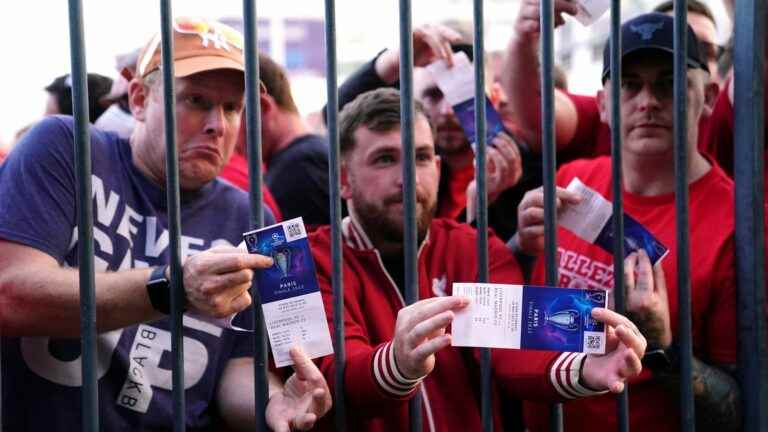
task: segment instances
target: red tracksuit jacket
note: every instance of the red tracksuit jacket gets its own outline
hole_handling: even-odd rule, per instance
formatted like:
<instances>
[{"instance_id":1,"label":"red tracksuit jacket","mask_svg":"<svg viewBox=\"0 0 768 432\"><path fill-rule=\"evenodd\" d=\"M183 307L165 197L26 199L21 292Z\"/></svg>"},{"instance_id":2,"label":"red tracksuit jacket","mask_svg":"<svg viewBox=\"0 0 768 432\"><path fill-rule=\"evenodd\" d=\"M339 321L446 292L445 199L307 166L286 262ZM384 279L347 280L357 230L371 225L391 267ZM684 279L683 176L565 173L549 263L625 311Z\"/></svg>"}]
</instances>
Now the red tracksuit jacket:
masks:
<instances>
[{"instance_id":1,"label":"red tracksuit jacket","mask_svg":"<svg viewBox=\"0 0 768 432\"><path fill-rule=\"evenodd\" d=\"M348 429L355 431L395 431L408 430L408 401L418 390L423 396L423 422L425 431L474 431L481 430L479 350L449 347L437 353L435 369L423 380L414 382L404 379L394 366L394 356L391 347L397 314L405 304L396 285L384 267L379 254L358 224L349 217L343 221L343 259L345 347L346 351L345 394ZM583 354L512 350L492 350L493 384L521 399L557 401L592 394L577 383L579 371L584 358ZM438 218L432 224L428 235L418 252L419 293L420 299L451 294L452 282L474 282L477 276L476 231L468 225ZM330 245L330 227L323 227L309 237L311 244L330 329L333 329ZM489 241L489 257L491 281L501 283L522 283L522 276L515 258L499 239L491 237ZM335 366L333 355L320 360L320 366L333 392ZM321 421L322 427L332 431L334 410ZM497 430L501 430L499 410L503 409L495 398L494 407Z\"/></svg>"}]
</instances>

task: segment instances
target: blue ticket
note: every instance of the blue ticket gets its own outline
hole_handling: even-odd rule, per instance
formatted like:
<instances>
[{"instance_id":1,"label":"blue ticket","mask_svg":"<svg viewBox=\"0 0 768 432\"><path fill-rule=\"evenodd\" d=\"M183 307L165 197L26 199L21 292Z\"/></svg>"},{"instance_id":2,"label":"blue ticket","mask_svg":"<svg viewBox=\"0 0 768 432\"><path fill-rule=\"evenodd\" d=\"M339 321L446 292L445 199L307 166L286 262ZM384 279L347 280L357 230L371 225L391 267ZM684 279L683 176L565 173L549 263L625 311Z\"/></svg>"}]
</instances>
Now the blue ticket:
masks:
<instances>
[{"instance_id":1,"label":"blue ticket","mask_svg":"<svg viewBox=\"0 0 768 432\"><path fill-rule=\"evenodd\" d=\"M570 191L575 192L582 196L582 200L579 204L567 206L558 217L558 223L582 239L598 246L611 254L613 250L614 219L612 203L606 199L599 193L585 185L580 179L574 178L566 188ZM658 240L641 224L626 213L622 215L624 224L624 257L643 248L653 265L666 256L668 249Z\"/></svg>"},{"instance_id":2,"label":"blue ticket","mask_svg":"<svg viewBox=\"0 0 768 432\"><path fill-rule=\"evenodd\" d=\"M457 104L452 107L467 139L472 143L473 151L477 141L475 117L475 98L473 97ZM486 144L490 146L494 137L505 130L499 114L493 106L487 96L485 97L486 113Z\"/></svg>"},{"instance_id":3,"label":"blue ticket","mask_svg":"<svg viewBox=\"0 0 768 432\"><path fill-rule=\"evenodd\" d=\"M453 346L463 346L596 353L601 354L605 352L606 337L604 324L591 317L593 307L605 307L607 303L607 292L600 290L591 290L522 285L479 283L453 283L453 294L471 297L471 304L456 313L452 326Z\"/></svg>"},{"instance_id":4,"label":"blue ticket","mask_svg":"<svg viewBox=\"0 0 768 432\"><path fill-rule=\"evenodd\" d=\"M300 345L311 359L333 353L332 345L324 308L316 276L314 263L302 218L297 218L243 234L248 252L272 257L274 264L269 268L256 271L255 279L276 366L280 367L292 364L288 352L292 346Z\"/></svg>"}]
</instances>

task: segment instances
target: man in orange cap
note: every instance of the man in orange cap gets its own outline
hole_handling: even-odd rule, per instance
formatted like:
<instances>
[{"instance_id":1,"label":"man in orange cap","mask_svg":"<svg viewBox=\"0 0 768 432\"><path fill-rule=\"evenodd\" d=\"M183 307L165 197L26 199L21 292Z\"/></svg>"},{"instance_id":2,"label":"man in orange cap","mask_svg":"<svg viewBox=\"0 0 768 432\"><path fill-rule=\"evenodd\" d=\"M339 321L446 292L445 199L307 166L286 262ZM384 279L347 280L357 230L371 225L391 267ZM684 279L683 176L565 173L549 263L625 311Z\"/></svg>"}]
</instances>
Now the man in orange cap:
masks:
<instances>
[{"instance_id":1,"label":"man in orange cap","mask_svg":"<svg viewBox=\"0 0 768 432\"><path fill-rule=\"evenodd\" d=\"M216 326L199 317L223 318L242 311L252 303L248 292L255 269L271 266L272 260L234 247L249 228L249 205L246 193L215 178L233 151L243 109L244 65L241 34L221 24L205 20L177 19L174 25L174 57L178 153L181 199L183 282L189 316L183 317L184 373L187 430L216 430L221 428L252 429L254 424L252 335ZM97 330L97 365L101 423L106 430L169 430L172 426L171 376L168 263L170 258L165 189L166 179L160 36L154 37L139 55L136 75L129 85L129 102L137 124L129 140L91 128ZM76 193L73 141L74 123L70 117L50 116L31 129L0 169L0 330L3 356L3 406L5 431L75 430L80 428L80 326L77 265ZM284 384L272 376L267 419L273 430L307 429L330 408L330 398L323 376L306 356L295 350L296 373Z\"/></svg>"}]
</instances>

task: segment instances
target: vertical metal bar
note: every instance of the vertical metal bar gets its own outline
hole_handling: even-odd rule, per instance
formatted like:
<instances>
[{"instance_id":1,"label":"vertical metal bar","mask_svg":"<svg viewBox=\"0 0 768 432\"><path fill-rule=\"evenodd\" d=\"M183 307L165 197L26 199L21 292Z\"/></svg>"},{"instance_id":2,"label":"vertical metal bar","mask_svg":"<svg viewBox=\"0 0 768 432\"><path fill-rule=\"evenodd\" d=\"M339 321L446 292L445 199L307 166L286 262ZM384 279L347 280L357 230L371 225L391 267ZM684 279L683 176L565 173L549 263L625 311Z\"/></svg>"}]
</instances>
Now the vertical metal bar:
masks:
<instances>
[{"instance_id":1,"label":"vertical metal bar","mask_svg":"<svg viewBox=\"0 0 768 432\"><path fill-rule=\"evenodd\" d=\"M413 81L412 24L411 0L399 0L400 62L399 72L401 87L401 136L403 156L404 218L405 300L408 305L418 301L417 228L415 217L416 212L415 181L415 154L413 124L414 120ZM414 396L409 402L410 431L415 432L420 432L422 428L422 402L420 393L416 392Z\"/></svg>"},{"instance_id":2,"label":"vertical metal bar","mask_svg":"<svg viewBox=\"0 0 768 432\"><path fill-rule=\"evenodd\" d=\"M178 156L176 138L175 95L173 53L173 30L172 23L173 17L170 0L161 0L161 19L162 61L164 108L164 127L166 150L166 191L170 240L170 267L172 292L171 301L171 314L172 384L174 431L183 432L186 426L184 372L183 331L182 317L184 304L184 293L180 251L180 238L181 234Z\"/></svg>"},{"instance_id":3,"label":"vertical metal bar","mask_svg":"<svg viewBox=\"0 0 768 432\"><path fill-rule=\"evenodd\" d=\"M93 258L93 220L91 198L91 150L89 132L87 74L83 33L82 4L80 0L69 0L69 13L70 49L74 123L75 157L77 183L78 231L78 256L81 321L82 382L81 409L83 431L94 432L99 431L98 400L98 383L96 375L96 327L95 280Z\"/></svg>"},{"instance_id":4,"label":"vertical metal bar","mask_svg":"<svg viewBox=\"0 0 768 432\"><path fill-rule=\"evenodd\" d=\"M692 358L690 276L689 211L688 181L687 116L687 7L685 1L675 0L674 4L674 94L675 176L677 264L678 308L678 334L681 362L680 399L682 431L693 431L695 427L695 417L692 381Z\"/></svg>"},{"instance_id":5,"label":"vertical metal bar","mask_svg":"<svg viewBox=\"0 0 768 432\"><path fill-rule=\"evenodd\" d=\"M610 40L611 58L610 71L611 119L612 184L613 206L613 227L614 231L613 242L614 277L614 287L615 311L621 314L625 314L624 268L623 264L624 256L624 242L622 168L622 152L620 97L621 81L621 0L612 0L611 9L611 36ZM620 432L625 432L629 431L628 410L628 384L622 393L617 396L618 424Z\"/></svg>"},{"instance_id":6,"label":"vertical metal bar","mask_svg":"<svg viewBox=\"0 0 768 432\"><path fill-rule=\"evenodd\" d=\"M488 249L488 223L487 200L486 160L486 103L484 65L484 18L483 0L474 0L473 16L474 24L474 44L473 48L474 58L475 96L475 134L476 158L477 206L477 228L478 282L488 282L489 278ZM481 351L481 413L483 430L489 432L493 429L491 370L491 350L484 347Z\"/></svg>"},{"instance_id":7,"label":"vertical metal bar","mask_svg":"<svg viewBox=\"0 0 768 432\"><path fill-rule=\"evenodd\" d=\"M341 432L346 431L346 411L344 393L345 386L344 381L346 358L345 352L344 307L343 299L344 293L342 266L343 260L341 225L340 168L340 152L338 130L338 100L336 38L335 0L325 0L325 33L326 55L327 107L326 105L330 162L329 167L329 184L330 196L332 275L335 366L334 388L335 430Z\"/></svg>"},{"instance_id":8,"label":"vertical metal bar","mask_svg":"<svg viewBox=\"0 0 768 432\"><path fill-rule=\"evenodd\" d=\"M244 53L245 57L246 121L246 130L248 165L251 227L255 229L263 227L264 221L262 207L261 140L260 107L259 96L260 84L258 60L257 19L256 6L254 0L243 0L244 33L245 47ZM267 372L268 352L266 331L258 288L254 281L251 288L251 296L255 301L252 309L254 325L253 339L254 347L254 390L256 430L267 430L265 413L268 400L268 383Z\"/></svg>"},{"instance_id":9,"label":"vertical metal bar","mask_svg":"<svg viewBox=\"0 0 768 432\"><path fill-rule=\"evenodd\" d=\"M554 7L553 0L542 0L540 25L541 33L541 76L542 142L542 157L545 227L545 257L546 285L555 287L558 282L557 253L557 232L555 196L555 170L556 163L554 109L554 82L553 78L554 56L554 42L553 38L554 20ZM561 431L563 422L562 404L553 404L550 409L550 431Z\"/></svg>"},{"instance_id":10,"label":"vertical metal bar","mask_svg":"<svg viewBox=\"0 0 768 432\"><path fill-rule=\"evenodd\" d=\"M744 431L753 432L768 430L768 365L768 355L766 348L765 288L764 163L764 82L765 22L766 11L764 1L743 0L736 6L735 25L735 46L753 48L734 51L735 78L734 83L734 140L735 144L734 167L736 211L736 272L738 280L739 353L742 393Z\"/></svg>"}]
</instances>

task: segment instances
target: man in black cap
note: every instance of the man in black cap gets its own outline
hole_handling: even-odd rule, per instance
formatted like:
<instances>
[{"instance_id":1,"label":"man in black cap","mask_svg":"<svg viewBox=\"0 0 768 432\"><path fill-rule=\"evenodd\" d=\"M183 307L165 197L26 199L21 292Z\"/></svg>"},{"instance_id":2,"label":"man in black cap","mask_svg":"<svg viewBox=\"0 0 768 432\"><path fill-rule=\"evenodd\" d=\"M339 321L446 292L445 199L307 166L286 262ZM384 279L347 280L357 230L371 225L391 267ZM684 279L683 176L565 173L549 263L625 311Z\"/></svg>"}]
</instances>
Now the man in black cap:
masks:
<instances>
[{"instance_id":1,"label":"man in black cap","mask_svg":"<svg viewBox=\"0 0 768 432\"><path fill-rule=\"evenodd\" d=\"M679 379L678 288L676 283L677 259L676 229L675 222L675 203L673 69L673 19L665 14L653 13L639 16L621 26L621 92L612 96L609 45L604 50L603 86L598 96L602 121L612 127L611 106L618 101L621 115L623 200L625 213L636 220L669 249L669 255L652 265L644 252L630 254L625 261L625 281L627 314L647 338L649 349L643 360L646 371L630 384L630 424L632 430L679 431L678 386ZM697 151L698 119L710 111L713 101L704 94L708 71L699 53L696 36L688 25L687 54L687 165L690 202L691 289L694 393L697 425L708 430L737 430L740 423L739 386L730 375L735 369L737 349L733 233L734 228L733 185L721 168ZM564 229L558 230L559 286L612 290L614 282L612 255ZM613 199L611 191L611 159L607 157L575 161L561 167L557 175L559 208L563 209L581 201L582 197L563 188L576 178L608 200ZM616 404L611 396L605 396L567 403L565 407L566 430L613 430L617 429ZM529 255L540 255L543 249L543 192L539 189L528 193L518 208L520 226L514 245ZM545 430L548 416L547 406L526 403L526 425L532 430ZM544 280L544 266L540 259L533 273L532 284Z\"/></svg>"}]
</instances>

